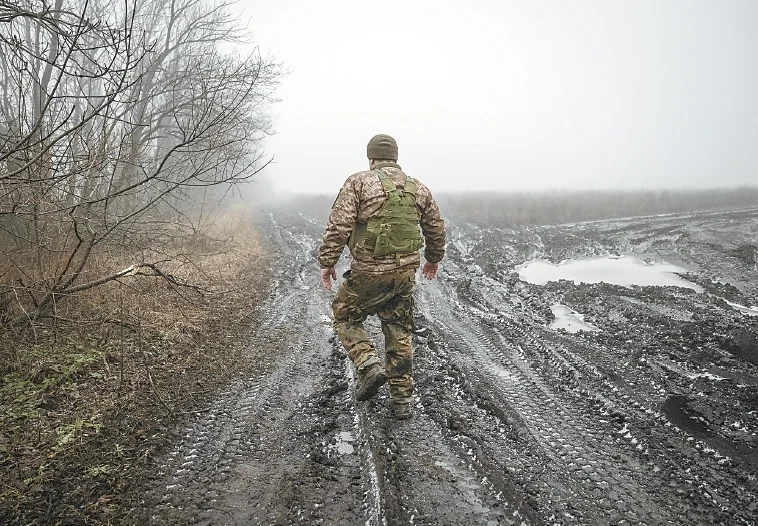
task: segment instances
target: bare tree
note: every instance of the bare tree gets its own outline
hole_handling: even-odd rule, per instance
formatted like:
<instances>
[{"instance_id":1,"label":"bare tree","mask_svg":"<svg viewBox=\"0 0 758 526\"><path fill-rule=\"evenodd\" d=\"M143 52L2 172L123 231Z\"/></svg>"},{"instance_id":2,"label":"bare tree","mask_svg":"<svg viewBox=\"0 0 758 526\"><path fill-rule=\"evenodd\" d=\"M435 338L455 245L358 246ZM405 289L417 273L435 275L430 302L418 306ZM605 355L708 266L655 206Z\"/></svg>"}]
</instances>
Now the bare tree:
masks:
<instances>
[{"instance_id":1,"label":"bare tree","mask_svg":"<svg viewBox=\"0 0 758 526\"><path fill-rule=\"evenodd\" d=\"M174 256L169 248L177 236L196 227L198 216L185 202L205 196L209 187L233 185L251 179L266 163L259 144L270 128L265 109L280 72L278 66L254 50L245 55L223 53L220 45L242 43L246 33L234 23L225 4L190 0L127 0L116 6L95 0L48 4L44 2L0 2L0 304L5 297L5 322L16 324L49 314L58 301L71 294L142 272L170 278L159 266ZM94 252L113 254L110 266L92 264ZM115 261L131 259L128 265L114 268Z\"/></svg>"}]
</instances>

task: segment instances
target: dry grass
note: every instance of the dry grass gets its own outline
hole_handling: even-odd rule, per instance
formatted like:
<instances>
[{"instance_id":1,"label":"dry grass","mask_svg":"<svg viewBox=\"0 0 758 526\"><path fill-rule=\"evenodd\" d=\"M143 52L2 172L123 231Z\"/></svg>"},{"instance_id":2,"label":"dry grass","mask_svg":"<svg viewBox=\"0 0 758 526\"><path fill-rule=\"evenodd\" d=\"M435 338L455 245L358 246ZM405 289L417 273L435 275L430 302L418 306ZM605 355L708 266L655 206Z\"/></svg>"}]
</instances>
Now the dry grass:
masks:
<instances>
[{"instance_id":1,"label":"dry grass","mask_svg":"<svg viewBox=\"0 0 758 526\"><path fill-rule=\"evenodd\" d=\"M245 344L249 328L254 324L255 308L265 292L265 251L258 237L241 215L216 220L211 228L161 250L183 255L161 268L186 286L179 286L159 277L130 277L120 283L112 282L58 304L54 318L42 320L34 326L0 333L0 411L4 416L0 429L0 524L103 524L123 521L140 497L134 490L146 476L150 459L171 440L170 430L190 411L198 407L233 378L255 366L254 358ZM112 267L132 263L111 254L97 254L94 266Z\"/></svg>"}]
</instances>

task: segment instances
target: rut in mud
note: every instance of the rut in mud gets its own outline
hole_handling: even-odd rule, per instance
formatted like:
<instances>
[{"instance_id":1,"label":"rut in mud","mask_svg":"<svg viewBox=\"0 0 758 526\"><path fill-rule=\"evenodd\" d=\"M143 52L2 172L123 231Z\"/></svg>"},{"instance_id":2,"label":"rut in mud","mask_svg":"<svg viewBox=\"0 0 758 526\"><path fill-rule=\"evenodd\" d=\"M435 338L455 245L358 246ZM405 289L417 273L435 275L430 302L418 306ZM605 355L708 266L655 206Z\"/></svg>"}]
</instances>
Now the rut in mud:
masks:
<instances>
[{"instance_id":1,"label":"rut in mud","mask_svg":"<svg viewBox=\"0 0 758 526\"><path fill-rule=\"evenodd\" d=\"M365 404L354 401L352 371L331 329L330 295L317 287L318 268L312 253L322 232L320 221L284 210L272 210L260 220L279 259L264 322L249 345L268 350L259 374L233 386L186 427L182 441L159 463L164 483L148 491L136 521L157 524L616 524L754 524L758 515L758 368L754 361L757 317L732 305L758 305L755 261L740 256L758 235L758 211L653 218L516 230L490 228L453 219L449 223L449 253L438 281L418 281L414 417L407 422L391 419L386 391ZM627 253L684 265L704 293L677 287L578 285L565 281L539 286L522 282L512 268L530 258L543 257L557 262L564 258ZM553 303L568 305L600 330L573 334L549 329ZM367 324L377 343L381 340L377 322Z\"/></svg>"}]
</instances>

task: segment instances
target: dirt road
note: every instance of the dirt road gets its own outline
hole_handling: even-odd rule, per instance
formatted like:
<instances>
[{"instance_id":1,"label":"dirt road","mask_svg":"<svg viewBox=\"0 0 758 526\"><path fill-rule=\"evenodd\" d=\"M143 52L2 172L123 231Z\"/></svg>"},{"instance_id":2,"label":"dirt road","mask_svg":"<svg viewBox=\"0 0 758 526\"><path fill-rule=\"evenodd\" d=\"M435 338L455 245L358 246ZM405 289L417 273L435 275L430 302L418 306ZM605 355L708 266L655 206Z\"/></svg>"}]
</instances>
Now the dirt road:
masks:
<instances>
[{"instance_id":1,"label":"dirt road","mask_svg":"<svg viewBox=\"0 0 758 526\"><path fill-rule=\"evenodd\" d=\"M758 516L758 368L754 358L757 318L731 305L758 305L755 259L750 260L750 247L758 238L758 212L667 217L516 230L500 229L451 220L449 254L438 281L418 281L417 308L415 417L398 423L390 417L386 391L365 404L354 401L351 369L331 330L330 294L317 287L318 268L312 253L322 231L320 221L284 210L273 210L259 220L279 258L263 323L250 345L267 349L258 374L232 387L186 427L183 438L159 465L165 481L146 493L144 509L135 513L139 521L160 524L498 525L503 524L755 524ZM538 286L520 280L513 267L531 258L560 259L624 253L685 265L704 292L681 288L575 284L567 281ZM574 334L550 329L552 303L569 305L600 330ZM371 321L369 329L379 342L379 326Z\"/></svg>"}]
</instances>

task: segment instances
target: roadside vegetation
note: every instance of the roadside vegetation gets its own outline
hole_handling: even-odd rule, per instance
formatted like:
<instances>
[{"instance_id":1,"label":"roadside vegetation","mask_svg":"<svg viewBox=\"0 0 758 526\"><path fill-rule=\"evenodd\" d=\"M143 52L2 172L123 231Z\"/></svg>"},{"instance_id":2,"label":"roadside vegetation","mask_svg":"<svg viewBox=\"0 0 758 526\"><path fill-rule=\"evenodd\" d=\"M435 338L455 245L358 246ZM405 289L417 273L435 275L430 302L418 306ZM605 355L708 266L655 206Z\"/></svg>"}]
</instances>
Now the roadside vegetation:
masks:
<instances>
[{"instance_id":1,"label":"roadside vegetation","mask_svg":"<svg viewBox=\"0 0 758 526\"><path fill-rule=\"evenodd\" d=\"M129 510L139 505L139 495L134 493L135 486L154 473L146 471L154 455L173 439L173 428L226 384L255 367L253 351L246 346L248 332L255 324L256 308L267 288L261 277L268 263L262 245L245 216L240 214L236 219L225 219L200 242L193 240L184 247L191 260L165 265L162 272L194 286L181 288L160 277L129 276L61 302L54 315L22 327L6 328L0 333L0 410L3 416L0 432L0 524L77 524L119 522L129 517Z\"/></svg>"},{"instance_id":2,"label":"roadside vegetation","mask_svg":"<svg viewBox=\"0 0 758 526\"><path fill-rule=\"evenodd\" d=\"M261 143L271 129L267 110L279 76L280 66L257 51L224 3L195 0L130 0L114 4L88 1L0 2L0 414L0 524L101 524L126 521L140 497L135 491L154 453L170 440L172 428L225 384L255 365L244 342L264 290L265 250L250 221L250 211L239 202L239 189L269 164Z\"/></svg>"}]
</instances>

